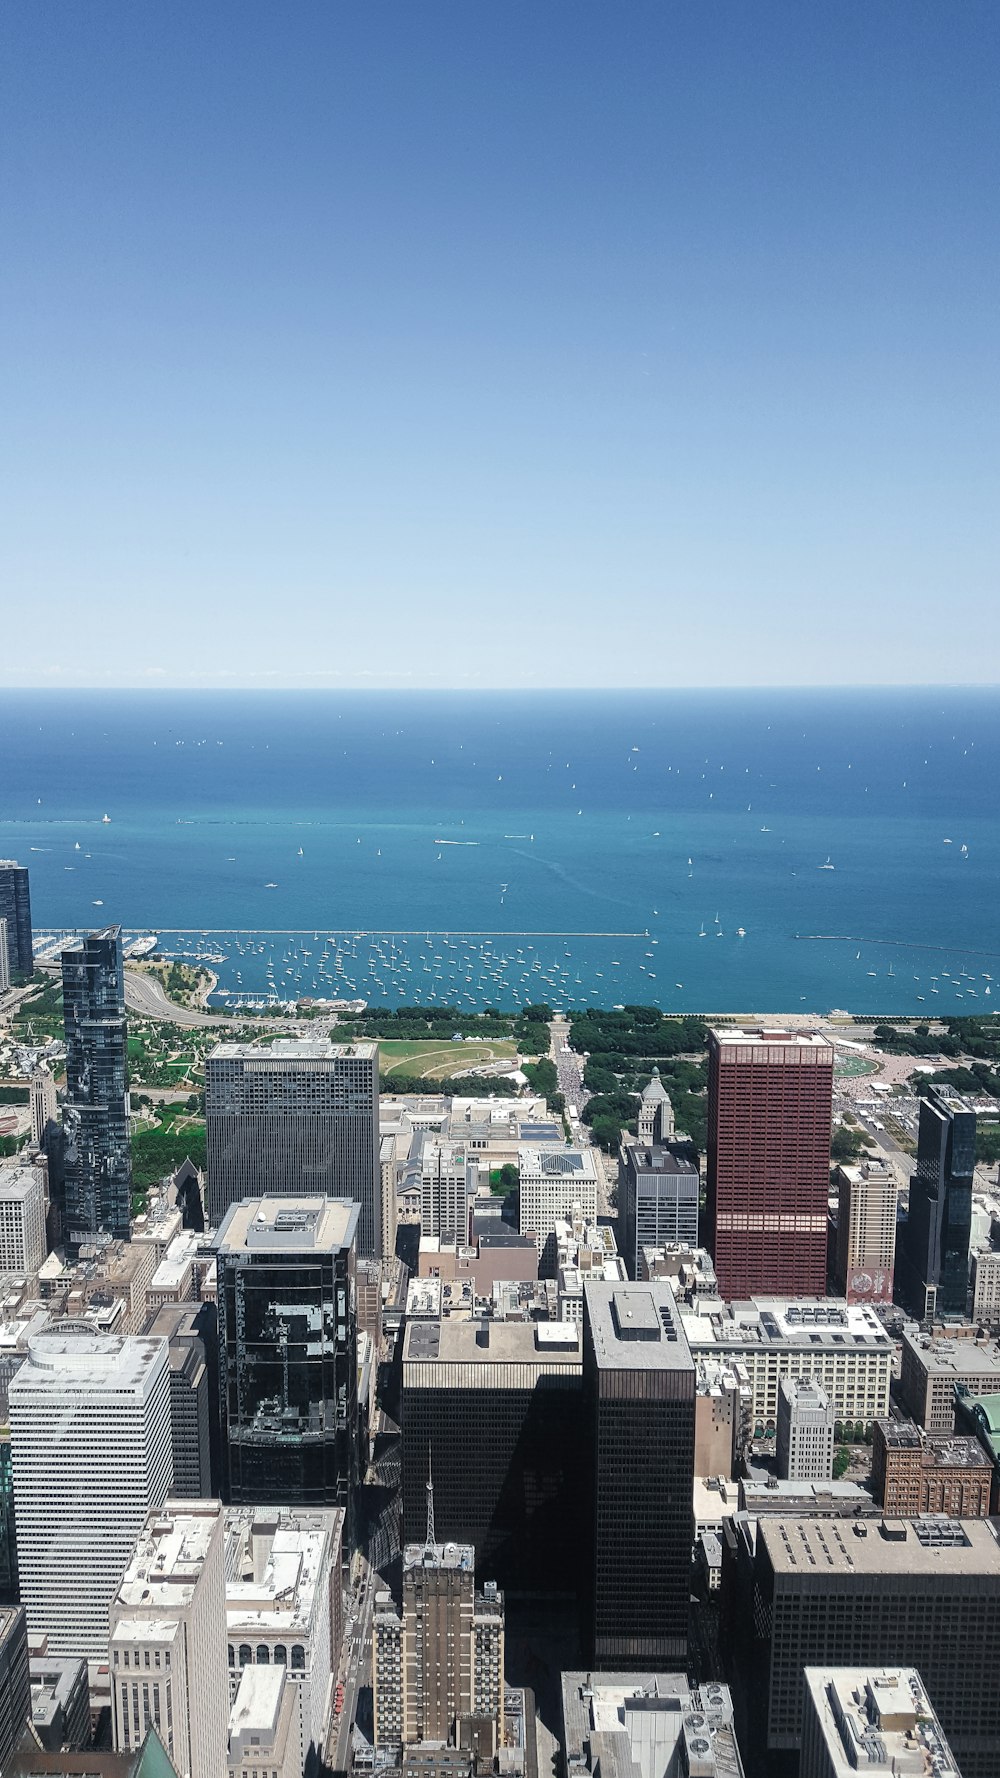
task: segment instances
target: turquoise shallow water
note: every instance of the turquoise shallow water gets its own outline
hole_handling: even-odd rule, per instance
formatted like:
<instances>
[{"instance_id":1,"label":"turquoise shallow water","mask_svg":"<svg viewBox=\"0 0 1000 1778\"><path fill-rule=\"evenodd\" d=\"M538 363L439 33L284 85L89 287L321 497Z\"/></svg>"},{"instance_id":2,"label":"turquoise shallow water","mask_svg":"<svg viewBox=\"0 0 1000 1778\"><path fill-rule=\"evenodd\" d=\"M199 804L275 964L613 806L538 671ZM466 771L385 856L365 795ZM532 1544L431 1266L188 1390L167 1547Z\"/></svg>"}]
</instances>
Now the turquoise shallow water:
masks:
<instances>
[{"instance_id":1,"label":"turquoise shallow water","mask_svg":"<svg viewBox=\"0 0 1000 1778\"><path fill-rule=\"evenodd\" d=\"M0 704L0 850L29 864L37 929L77 928L117 918L128 928L152 928L182 953L212 952L225 993L354 992L372 1001L463 999L465 1007L542 998L566 1005L641 1000L688 1010L989 1011L999 973L1000 715L991 690L847 693L437 694L3 694ZM365 934L326 944L324 933Z\"/></svg>"}]
</instances>

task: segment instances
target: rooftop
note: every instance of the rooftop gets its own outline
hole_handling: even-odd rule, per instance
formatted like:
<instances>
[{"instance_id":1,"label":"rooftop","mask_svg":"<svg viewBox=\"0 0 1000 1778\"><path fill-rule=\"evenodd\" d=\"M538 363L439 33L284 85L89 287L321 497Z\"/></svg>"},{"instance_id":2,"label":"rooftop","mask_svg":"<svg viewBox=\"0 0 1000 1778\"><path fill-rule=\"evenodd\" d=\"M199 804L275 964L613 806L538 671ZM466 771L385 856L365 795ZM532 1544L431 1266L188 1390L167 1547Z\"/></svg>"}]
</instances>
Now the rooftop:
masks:
<instances>
[{"instance_id":1,"label":"rooftop","mask_svg":"<svg viewBox=\"0 0 1000 1778\"><path fill-rule=\"evenodd\" d=\"M252 1733L259 1734L264 1738L255 1752L255 1758L266 1759L264 1747L270 1745L278 1724L285 1679L285 1668L280 1665L251 1664L244 1666L230 1717L229 1730L231 1739Z\"/></svg>"},{"instance_id":2,"label":"rooftop","mask_svg":"<svg viewBox=\"0 0 1000 1778\"><path fill-rule=\"evenodd\" d=\"M733 1705L728 1687L714 1681L692 1689L684 1674L563 1672L562 1679L563 1736L568 1778L587 1770L609 1776L620 1771L632 1778L663 1778L667 1772L695 1772L702 1778L743 1778L744 1770L733 1727Z\"/></svg>"},{"instance_id":3,"label":"rooftop","mask_svg":"<svg viewBox=\"0 0 1000 1778\"><path fill-rule=\"evenodd\" d=\"M831 1778L853 1778L860 1768L875 1778L880 1774L909 1774L913 1778L962 1778L917 1670L911 1668L873 1669L840 1667L804 1669L805 1684L825 1739Z\"/></svg>"},{"instance_id":4,"label":"rooftop","mask_svg":"<svg viewBox=\"0 0 1000 1778\"><path fill-rule=\"evenodd\" d=\"M516 1364L580 1374L582 1366L582 1331L572 1323L551 1323L523 1321L468 1320L451 1317L441 1321L413 1321L406 1326L402 1362L412 1367L443 1364L473 1366L487 1374L491 1369Z\"/></svg>"},{"instance_id":5,"label":"rooftop","mask_svg":"<svg viewBox=\"0 0 1000 1778\"><path fill-rule=\"evenodd\" d=\"M904 1354L909 1349L919 1365L931 1375L950 1375L957 1379L994 1374L1000 1382L1000 1345L994 1341L981 1344L974 1339L937 1337L916 1333L909 1329L903 1329Z\"/></svg>"},{"instance_id":6,"label":"rooftop","mask_svg":"<svg viewBox=\"0 0 1000 1778\"><path fill-rule=\"evenodd\" d=\"M475 1550L471 1544L445 1543L425 1543L406 1544L403 1553L403 1572L419 1568L433 1568L475 1573Z\"/></svg>"},{"instance_id":7,"label":"rooftop","mask_svg":"<svg viewBox=\"0 0 1000 1778\"><path fill-rule=\"evenodd\" d=\"M890 1354L893 1348L892 1340L871 1308L839 1299L793 1299L762 1297L748 1301L714 1305L706 1312L700 1312L697 1298L691 1313L682 1312L684 1329L692 1348L708 1346L755 1347L783 1343L804 1347L880 1347Z\"/></svg>"},{"instance_id":8,"label":"rooftop","mask_svg":"<svg viewBox=\"0 0 1000 1778\"><path fill-rule=\"evenodd\" d=\"M796 1030L790 1031L776 1025L751 1028L736 1027L710 1028L710 1035L721 1048L753 1046L761 1048L777 1047L828 1051L831 1067L834 1059L834 1047L822 1033Z\"/></svg>"},{"instance_id":9,"label":"rooftop","mask_svg":"<svg viewBox=\"0 0 1000 1778\"><path fill-rule=\"evenodd\" d=\"M342 1532L343 1512L339 1509L260 1507L225 1508L226 1611L230 1637L251 1631L271 1630L284 1636L296 1632L308 1636L317 1601L317 1588L327 1582L328 1570Z\"/></svg>"},{"instance_id":10,"label":"rooftop","mask_svg":"<svg viewBox=\"0 0 1000 1778\"><path fill-rule=\"evenodd\" d=\"M355 1243L359 1206L349 1200L311 1196L294 1197L273 1196L244 1199L229 1209L218 1232L216 1247L220 1255L249 1251L336 1251Z\"/></svg>"},{"instance_id":11,"label":"rooftop","mask_svg":"<svg viewBox=\"0 0 1000 1778\"><path fill-rule=\"evenodd\" d=\"M154 1616L159 1611L176 1609L190 1603L219 1524L222 1507L216 1502L191 1503L168 1501L160 1512L150 1517L140 1535L116 1597L116 1605L124 1611L138 1611L144 1616Z\"/></svg>"},{"instance_id":12,"label":"rooftop","mask_svg":"<svg viewBox=\"0 0 1000 1778\"><path fill-rule=\"evenodd\" d=\"M361 1040L348 1044L338 1044L322 1039L297 1039L281 1038L266 1046L249 1043L225 1042L217 1043L209 1054L208 1061L225 1060L239 1060L265 1068L274 1063L290 1064L341 1059L371 1059L377 1055L378 1047L374 1041Z\"/></svg>"},{"instance_id":13,"label":"rooftop","mask_svg":"<svg viewBox=\"0 0 1000 1778\"><path fill-rule=\"evenodd\" d=\"M550 1177L564 1176L576 1182L583 1179L597 1180L597 1166L592 1149L552 1148L541 1149L522 1143L517 1150L520 1175Z\"/></svg>"},{"instance_id":14,"label":"rooftop","mask_svg":"<svg viewBox=\"0 0 1000 1778\"><path fill-rule=\"evenodd\" d=\"M694 1380L694 1365L670 1284L660 1280L626 1285L606 1283L588 1278L584 1285L585 1308L598 1368L616 1370L687 1370Z\"/></svg>"},{"instance_id":15,"label":"rooftop","mask_svg":"<svg viewBox=\"0 0 1000 1778\"><path fill-rule=\"evenodd\" d=\"M928 1433L910 1421L880 1420L878 1424L889 1450L916 1450L922 1452L924 1466L939 1468L992 1468L991 1464L978 1440L974 1437L948 1433Z\"/></svg>"},{"instance_id":16,"label":"rooftop","mask_svg":"<svg viewBox=\"0 0 1000 1778\"><path fill-rule=\"evenodd\" d=\"M867 1575L901 1574L926 1575L949 1573L990 1577L1000 1584L1000 1544L987 1520L958 1521L933 1518L849 1523L841 1520L775 1517L760 1519L757 1532L758 1549L762 1541L776 1576L834 1572Z\"/></svg>"},{"instance_id":17,"label":"rooftop","mask_svg":"<svg viewBox=\"0 0 1000 1778\"><path fill-rule=\"evenodd\" d=\"M163 1338L147 1336L122 1336L102 1333L82 1318L56 1322L29 1338L27 1359L9 1384L10 1399L48 1389L58 1393L68 1388L120 1393L143 1386L167 1360L167 1342Z\"/></svg>"}]
</instances>

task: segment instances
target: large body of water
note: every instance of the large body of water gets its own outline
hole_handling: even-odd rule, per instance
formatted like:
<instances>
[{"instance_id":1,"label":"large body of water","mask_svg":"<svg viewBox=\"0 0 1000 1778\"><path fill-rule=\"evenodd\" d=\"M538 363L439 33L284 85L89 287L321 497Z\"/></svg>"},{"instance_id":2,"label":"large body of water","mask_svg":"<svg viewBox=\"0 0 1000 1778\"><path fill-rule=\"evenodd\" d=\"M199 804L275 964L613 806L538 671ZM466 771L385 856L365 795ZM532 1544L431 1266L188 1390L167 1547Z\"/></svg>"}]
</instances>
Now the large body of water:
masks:
<instances>
[{"instance_id":1,"label":"large body of water","mask_svg":"<svg viewBox=\"0 0 1000 1778\"><path fill-rule=\"evenodd\" d=\"M213 955L224 994L346 993L382 1003L501 1005L544 999L563 1007L643 1001L682 1011L988 1012L1000 1001L1000 701L993 690L836 692L436 693L0 693L0 852L29 864L36 929L87 928L114 921L159 932L167 949Z\"/></svg>"}]
</instances>

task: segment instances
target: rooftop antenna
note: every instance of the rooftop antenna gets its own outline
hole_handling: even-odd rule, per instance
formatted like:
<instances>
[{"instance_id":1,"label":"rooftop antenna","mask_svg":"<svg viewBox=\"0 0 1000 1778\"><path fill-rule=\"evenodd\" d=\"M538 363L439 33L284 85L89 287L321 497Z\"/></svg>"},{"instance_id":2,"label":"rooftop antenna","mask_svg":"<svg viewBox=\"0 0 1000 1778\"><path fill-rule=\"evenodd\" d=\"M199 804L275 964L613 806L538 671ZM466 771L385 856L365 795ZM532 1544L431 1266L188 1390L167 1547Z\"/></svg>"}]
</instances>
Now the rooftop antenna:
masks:
<instances>
[{"instance_id":1,"label":"rooftop antenna","mask_svg":"<svg viewBox=\"0 0 1000 1778\"><path fill-rule=\"evenodd\" d=\"M436 1543L435 1532L433 1490L433 1483L431 1469L431 1451L429 1443L428 1450L428 1477L426 1485L427 1507L425 1550L430 1550Z\"/></svg>"}]
</instances>

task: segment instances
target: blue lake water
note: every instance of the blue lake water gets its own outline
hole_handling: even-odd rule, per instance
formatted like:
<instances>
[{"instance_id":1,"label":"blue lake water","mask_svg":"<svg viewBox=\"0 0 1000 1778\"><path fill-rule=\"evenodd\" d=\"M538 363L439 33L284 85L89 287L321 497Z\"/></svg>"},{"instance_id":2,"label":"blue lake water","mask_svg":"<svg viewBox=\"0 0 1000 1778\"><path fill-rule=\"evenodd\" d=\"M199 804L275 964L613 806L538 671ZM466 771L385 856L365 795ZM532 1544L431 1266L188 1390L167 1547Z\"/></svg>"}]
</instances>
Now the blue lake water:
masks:
<instances>
[{"instance_id":1,"label":"blue lake water","mask_svg":"<svg viewBox=\"0 0 1000 1778\"><path fill-rule=\"evenodd\" d=\"M29 864L36 930L83 928L111 922L154 930L181 954L213 954L223 994L357 993L372 1002L481 1005L543 999L567 1007L641 1000L684 1011L989 1012L1000 981L1000 703L994 690L576 693L0 693L0 851Z\"/></svg>"}]
</instances>

